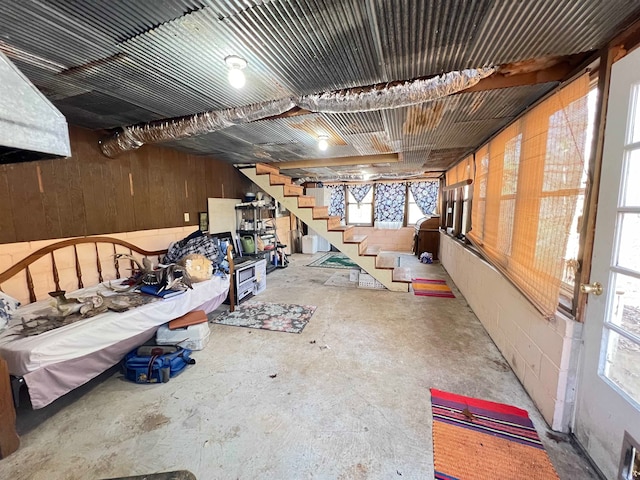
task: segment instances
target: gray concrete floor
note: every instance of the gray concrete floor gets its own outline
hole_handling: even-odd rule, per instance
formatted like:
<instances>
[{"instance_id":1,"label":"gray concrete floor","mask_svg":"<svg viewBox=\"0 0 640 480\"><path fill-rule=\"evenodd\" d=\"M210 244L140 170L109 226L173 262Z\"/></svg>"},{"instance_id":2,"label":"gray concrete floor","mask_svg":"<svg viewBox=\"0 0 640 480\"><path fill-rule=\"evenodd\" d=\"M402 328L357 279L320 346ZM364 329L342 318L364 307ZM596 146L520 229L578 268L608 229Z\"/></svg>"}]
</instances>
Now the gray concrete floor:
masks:
<instances>
[{"instance_id":1,"label":"gray concrete floor","mask_svg":"<svg viewBox=\"0 0 640 480\"><path fill-rule=\"evenodd\" d=\"M98 479L183 469L191 470L199 479L433 479L431 431L430 387L509 404L527 409L562 480L596 478L586 460L563 437L553 441L541 416L455 286L456 299L443 299L384 291L323 286L336 270L306 267L313 255L292 255L290 267L269 274L267 290L254 299L260 301L317 305L317 310L300 335L211 324L211 340L206 349L193 353L198 363L166 384L145 386L129 383L113 370L41 411L19 411L19 426L23 433L21 449L0 462L0 479ZM422 265L411 255L402 256L402 266L411 266L416 276L449 279L441 265Z\"/></svg>"}]
</instances>

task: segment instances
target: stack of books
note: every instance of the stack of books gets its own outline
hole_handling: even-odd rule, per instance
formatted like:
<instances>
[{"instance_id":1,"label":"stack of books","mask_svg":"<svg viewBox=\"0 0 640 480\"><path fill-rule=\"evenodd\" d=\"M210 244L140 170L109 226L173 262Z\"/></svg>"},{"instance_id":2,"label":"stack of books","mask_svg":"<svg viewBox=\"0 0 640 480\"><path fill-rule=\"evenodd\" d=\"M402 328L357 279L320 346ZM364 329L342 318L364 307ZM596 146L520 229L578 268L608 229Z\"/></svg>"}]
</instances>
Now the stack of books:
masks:
<instances>
[{"instance_id":1,"label":"stack of books","mask_svg":"<svg viewBox=\"0 0 640 480\"><path fill-rule=\"evenodd\" d=\"M179 295L184 294L186 290L181 290L165 289L161 291L160 290L161 287L158 285L143 285L139 287L140 292L145 294L152 295L162 298L170 298Z\"/></svg>"}]
</instances>

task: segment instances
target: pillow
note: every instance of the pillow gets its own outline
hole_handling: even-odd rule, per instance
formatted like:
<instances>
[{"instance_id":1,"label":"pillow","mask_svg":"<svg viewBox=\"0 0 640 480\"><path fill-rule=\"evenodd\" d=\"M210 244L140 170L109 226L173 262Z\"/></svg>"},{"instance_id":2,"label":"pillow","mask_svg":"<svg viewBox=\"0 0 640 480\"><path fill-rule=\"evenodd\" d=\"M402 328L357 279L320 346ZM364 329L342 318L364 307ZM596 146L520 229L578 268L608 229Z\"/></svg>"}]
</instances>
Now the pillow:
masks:
<instances>
[{"instance_id":1,"label":"pillow","mask_svg":"<svg viewBox=\"0 0 640 480\"><path fill-rule=\"evenodd\" d=\"M0 291L0 330L4 329L15 312L20 305L20 302L14 298Z\"/></svg>"},{"instance_id":2,"label":"pillow","mask_svg":"<svg viewBox=\"0 0 640 480\"><path fill-rule=\"evenodd\" d=\"M171 247L164 258L163 263L167 264L172 263L176 263L185 256L191 254L198 254L203 255L213 262L214 269L217 269L219 264L224 258L224 253L221 252L218 239L207 236L197 236L187 241L186 243L178 242Z\"/></svg>"},{"instance_id":3,"label":"pillow","mask_svg":"<svg viewBox=\"0 0 640 480\"><path fill-rule=\"evenodd\" d=\"M213 268L212 261L203 255L199 254L188 254L178 261L180 265L184 266L189 277L194 282L199 282L207 280L211 278L213 274Z\"/></svg>"}]
</instances>

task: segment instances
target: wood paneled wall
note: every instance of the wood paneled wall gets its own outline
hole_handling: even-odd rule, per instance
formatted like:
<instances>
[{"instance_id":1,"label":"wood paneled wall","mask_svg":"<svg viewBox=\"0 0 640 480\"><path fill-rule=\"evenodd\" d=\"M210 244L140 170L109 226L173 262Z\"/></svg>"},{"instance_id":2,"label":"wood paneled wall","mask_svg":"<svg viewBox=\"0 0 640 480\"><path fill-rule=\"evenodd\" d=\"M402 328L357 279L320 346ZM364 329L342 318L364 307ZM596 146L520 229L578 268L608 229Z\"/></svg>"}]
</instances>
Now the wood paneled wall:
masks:
<instances>
[{"instance_id":1,"label":"wood paneled wall","mask_svg":"<svg viewBox=\"0 0 640 480\"><path fill-rule=\"evenodd\" d=\"M242 198L245 192L252 190L250 182L230 164L207 157L186 154L172 149L148 145L115 159L110 159L102 155L98 145L99 135L91 131L71 126L70 133L72 156L68 158L12 164L0 165L0 243L6 243L173 227L198 224L198 212L207 210L207 198ZM184 212L189 212L190 222L184 222Z\"/></svg>"}]
</instances>

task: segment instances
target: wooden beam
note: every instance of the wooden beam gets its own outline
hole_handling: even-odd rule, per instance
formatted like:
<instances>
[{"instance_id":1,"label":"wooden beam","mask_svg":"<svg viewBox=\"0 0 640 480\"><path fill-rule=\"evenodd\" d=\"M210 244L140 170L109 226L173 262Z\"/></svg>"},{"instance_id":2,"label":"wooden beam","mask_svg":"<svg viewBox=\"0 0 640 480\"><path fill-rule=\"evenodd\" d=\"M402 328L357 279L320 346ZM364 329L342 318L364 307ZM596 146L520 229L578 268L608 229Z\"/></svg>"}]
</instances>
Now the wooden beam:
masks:
<instances>
[{"instance_id":1,"label":"wooden beam","mask_svg":"<svg viewBox=\"0 0 640 480\"><path fill-rule=\"evenodd\" d=\"M280 162L272 164L281 170L285 170L303 168L332 167L336 166L359 165L386 163L396 163L400 161L398 154L382 154L380 155L354 156L350 157L323 158L286 162Z\"/></svg>"},{"instance_id":2,"label":"wooden beam","mask_svg":"<svg viewBox=\"0 0 640 480\"><path fill-rule=\"evenodd\" d=\"M522 62L517 62L500 66L496 73L479 81L476 85L456 93L457 94L531 85L550 82L562 82L570 78L575 72L576 68L582 64L586 59L592 56L593 52L586 52L579 54L563 57L540 59Z\"/></svg>"}]
</instances>

